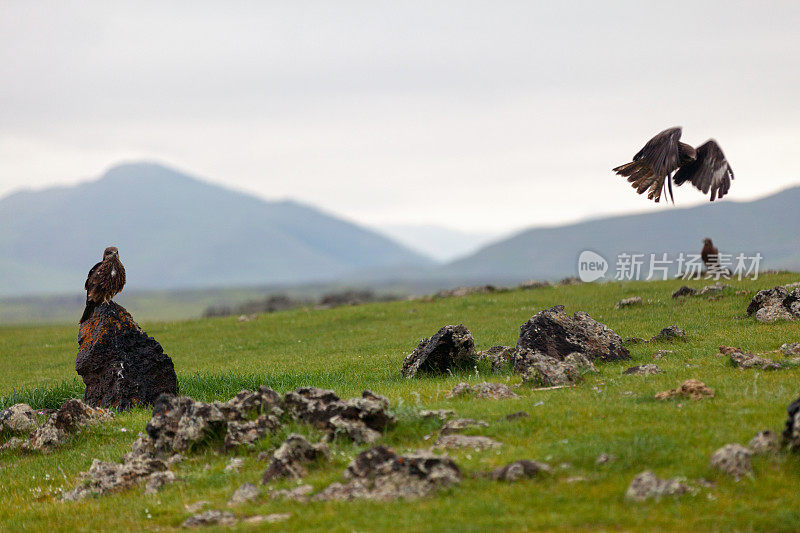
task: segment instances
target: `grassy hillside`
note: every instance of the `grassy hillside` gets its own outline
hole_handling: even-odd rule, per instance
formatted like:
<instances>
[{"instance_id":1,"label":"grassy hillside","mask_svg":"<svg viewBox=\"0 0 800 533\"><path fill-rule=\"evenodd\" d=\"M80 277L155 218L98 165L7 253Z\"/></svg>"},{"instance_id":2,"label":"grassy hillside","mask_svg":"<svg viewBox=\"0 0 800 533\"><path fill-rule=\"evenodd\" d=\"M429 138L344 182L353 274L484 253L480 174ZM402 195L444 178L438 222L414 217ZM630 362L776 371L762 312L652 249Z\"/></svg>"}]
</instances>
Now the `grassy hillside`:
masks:
<instances>
[{"instance_id":1,"label":"grassy hillside","mask_svg":"<svg viewBox=\"0 0 800 533\"><path fill-rule=\"evenodd\" d=\"M182 391L200 400L226 399L242 388L264 383L282 392L305 384L331 388L343 396L357 395L366 387L389 397L400 423L385 434L385 442L403 452L428 446L439 425L413 417L417 408L453 408L461 416L486 420L490 427L476 431L505 443L499 451L456 451L449 453L462 469L463 483L434 497L416 502L285 502L264 498L233 510L239 514L292 512L290 520L272 527L285 530L380 531L571 529L656 530L750 530L795 531L800 529L800 459L784 455L754 458L754 476L736 482L709 468L710 453L730 441L746 444L758 430L782 428L786 406L800 394L797 367L771 372L735 370L726 359L714 357L721 343L756 351L773 351L785 342L800 342L798 323L761 324L750 318L740 319L754 290L800 280L797 274L778 274L732 284L750 295L727 291L721 299L690 298L679 302L669 297L682 281L576 285L427 301L406 301L327 310L299 310L258 316L254 321L239 323L235 318L142 324L174 360ZM113 422L87 430L51 455L20 455L0 451L0 522L5 530L171 530L191 514L183 506L206 499L212 509L227 510L226 501L242 482L258 482L267 464L256 460L257 450L242 453L245 465L237 475L223 472L229 457L202 450L175 468L179 481L148 497L139 489L75 503L56 502L58 491L72 488L94 458L118 461L150 417L146 409L120 413ZM597 365L599 371L577 387L545 391L520 387L515 400L445 399L445 395L458 381L520 382L515 375L491 375L485 366L463 375L406 380L399 376L400 363L420 339L447 323L464 323L474 334L478 348L516 343L520 325L538 310L563 303L570 312L585 310L623 336L650 337L666 325L677 324L688 332L688 343L631 346L632 361ZM3 406L22 399L43 407L58 405L65 396L82 392L73 370L77 327L0 327L0 395ZM626 502L623 493L633 477L647 468L664 477L708 478L714 485L695 494L638 504ZM511 483L494 482L474 475L517 459L543 460L553 465L570 464L548 477ZM306 480L317 489L339 480L344 467L363 447L340 441L333 446L332 462L311 471ZM656 402L653 394L695 377L717 390L714 400ZM626 367L655 361L665 373L648 377L620 375ZM309 427L297 425L259 443L260 450L280 443L290 429L318 437ZM615 310L615 301L637 294L645 305ZM617 461L598 467L594 461L601 452L616 455ZM652 361L653 351L664 348L676 351L665 360ZM531 417L507 422L505 414L525 409ZM270 486L283 489L295 482L280 482Z\"/></svg>"}]
</instances>

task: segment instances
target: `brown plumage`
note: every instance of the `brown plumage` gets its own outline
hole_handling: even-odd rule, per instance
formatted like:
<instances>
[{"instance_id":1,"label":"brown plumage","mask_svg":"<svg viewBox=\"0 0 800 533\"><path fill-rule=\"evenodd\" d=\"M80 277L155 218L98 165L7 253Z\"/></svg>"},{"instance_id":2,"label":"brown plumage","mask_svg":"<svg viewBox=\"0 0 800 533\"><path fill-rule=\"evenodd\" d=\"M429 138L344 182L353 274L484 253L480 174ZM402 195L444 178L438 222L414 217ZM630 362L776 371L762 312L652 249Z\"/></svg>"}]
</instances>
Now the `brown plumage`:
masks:
<instances>
[{"instance_id":1,"label":"brown plumage","mask_svg":"<svg viewBox=\"0 0 800 533\"><path fill-rule=\"evenodd\" d=\"M719 263L719 253L717 248L713 244L712 240L709 238L704 238L704 245L701 252L701 257L704 264L708 268L716 267Z\"/></svg>"},{"instance_id":2,"label":"brown plumage","mask_svg":"<svg viewBox=\"0 0 800 533\"><path fill-rule=\"evenodd\" d=\"M679 127L673 127L665 130L653 137L633 158L632 162L616 167L613 171L627 178L640 195L648 190L648 198L659 203L663 189L668 188L670 199L674 202L672 191L673 171L675 184L679 186L688 181L705 194L711 192L710 201L723 197L729 190L734 174L719 145L713 139L696 148L679 141L683 130Z\"/></svg>"},{"instance_id":3,"label":"brown plumage","mask_svg":"<svg viewBox=\"0 0 800 533\"><path fill-rule=\"evenodd\" d=\"M109 301L117 294L122 291L126 281L125 269L119 259L117 247L107 247L104 252L102 261L94 265L89 272L85 284L85 288L87 292L86 307L80 320L81 324L90 318L96 306Z\"/></svg>"}]
</instances>

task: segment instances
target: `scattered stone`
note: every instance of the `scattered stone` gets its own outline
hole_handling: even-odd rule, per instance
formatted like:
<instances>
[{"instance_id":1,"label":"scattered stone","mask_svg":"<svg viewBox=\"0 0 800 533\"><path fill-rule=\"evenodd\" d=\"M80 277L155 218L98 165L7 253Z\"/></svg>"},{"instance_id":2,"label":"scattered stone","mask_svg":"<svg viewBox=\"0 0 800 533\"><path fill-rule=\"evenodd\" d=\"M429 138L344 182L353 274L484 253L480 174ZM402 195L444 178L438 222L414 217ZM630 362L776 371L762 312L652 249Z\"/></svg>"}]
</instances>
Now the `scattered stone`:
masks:
<instances>
[{"instance_id":1,"label":"scattered stone","mask_svg":"<svg viewBox=\"0 0 800 533\"><path fill-rule=\"evenodd\" d=\"M443 326L433 337L423 339L412 353L403 360L401 374L406 377L413 377L419 372L435 374L442 374L452 370L467 368L471 368L476 362L475 346L473 336L465 326L460 324Z\"/></svg>"},{"instance_id":2,"label":"scattered stone","mask_svg":"<svg viewBox=\"0 0 800 533\"><path fill-rule=\"evenodd\" d=\"M749 352L745 352L740 348L720 346L720 355L728 355L733 366L744 369L758 368L764 370L774 370L782 368L781 365L772 360L761 357Z\"/></svg>"},{"instance_id":3,"label":"scattered stone","mask_svg":"<svg viewBox=\"0 0 800 533\"><path fill-rule=\"evenodd\" d=\"M26 442L26 441L21 438L17 437L12 437L0 446L0 451L15 450L23 448Z\"/></svg>"},{"instance_id":4,"label":"scattered stone","mask_svg":"<svg viewBox=\"0 0 800 533\"><path fill-rule=\"evenodd\" d=\"M517 411L506 416L505 419L510 421L512 420L516 420L522 418L526 418L530 417L529 413L528 413L524 411Z\"/></svg>"},{"instance_id":5,"label":"scattered stone","mask_svg":"<svg viewBox=\"0 0 800 533\"><path fill-rule=\"evenodd\" d=\"M271 494L273 499L288 499L304 503L308 501L310 496L313 491L313 487L308 484L303 484L291 489L284 489L275 491Z\"/></svg>"},{"instance_id":6,"label":"scattered stone","mask_svg":"<svg viewBox=\"0 0 800 533\"><path fill-rule=\"evenodd\" d=\"M694 379L688 379L678 388L660 392L655 395L656 399L662 400L680 396L689 398L693 400L698 400L707 397L714 397L714 390L708 387L701 381Z\"/></svg>"},{"instance_id":7,"label":"scattered stone","mask_svg":"<svg viewBox=\"0 0 800 533\"><path fill-rule=\"evenodd\" d=\"M187 396L175 396L168 394L163 394L155 402L152 416L145 429L155 449L163 453L184 452L197 445L223 435L227 432L227 420L218 404L210 404L196 401Z\"/></svg>"},{"instance_id":8,"label":"scattered stone","mask_svg":"<svg viewBox=\"0 0 800 533\"><path fill-rule=\"evenodd\" d=\"M778 435L774 432L770 430L763 430L755 435L749 442L748 447L755 455L760 455L773 453L778 451L780 446Z\"/></svg>"},{"instance_id":9,"label":"scattered stone","mask_svg":"<svg viewBox=\"0 0 800 533\"><path fill-rule=\"evenodd\" d=\"M235 506L254 501L260 496L260 490L253 483L244 483L233 493L228 503L228 506Z\"/></svg>"},{"instance_id":10,"label":"scattered stone","mask_svg":"<svg viewBox=\"0 0 800 533\"><path fill-rule=\"evenodd\" d=\"M144 492L146 494L156 494L160 488L167 484L174 482L176 478L175 474L171 471L165 470L166 471L155 472L150 475L147 479Z\"/></svg>"},{"instance_id":11,"label":"scattered stone","mask_svg":"<svg viewBox=\"0 0 800 533\"><path fill-rule=\"evenodd\" d=\"M786 356L800 356L800 343L784 343L780 348L781 352Z\"/></svg>"},{"instance_id":12,"label":"scattered stone","mask_svg":"<svg viewBox=\"0 0 800 533\"><path fill-rule=\"evenodd\" d=\"M114 417L114 413L108 410L90 407L78 399L69 399L60 408L50 415L46 422L31 433L29 439L24 445L25 449L37 451L49 451L61 445L68 436L76 433L82 427L109 420Z\"/></svg>"},{"instance_id":13,"label":"scattered stone","mask_svg":"<svg viewBox=\"0 0 800 533\"><path fill-rule=\"evenodd\" d=\"M225 472L230 473L238 473L240 468L243 464L243 459L238 457L232 457L229 462L224 469Z\"/></svg>"},{"instance_id":14,"label":"scattered stone","mask_svg":"<svg viewBox=\"0 0 800 533\"><path fill-rule=\"evenodd\" d=\"M672 342L676 340L681 340L686 341L686 332L681 328L675 325L671 325L662 329L658 334L651 338L649 342L659 342L663 341L668 342Z\"/></svg>"},{"instance_id":15,"label":"scattered stone","mask_svg":"<svg viewBox=\"0 0 800 533\"><path fill-rule=\"evenodd\" d=\"M672 298L676 298L689 296L693 296L697 294L697 291L694 289L685 285L676 290L672 295Z\"/></svg>"},{"instance_id":16,"label":"scattered stone","mask_svg":"<svg viewBox=\"0 0 800 533\"><path fill-rule=\"evenodd\" d=\"M419 416L424 419L437 418L442 421L447 419L456 415L455 411L447 409L441 409L439 410L422 410L419 412Z\"/></svg>"},{"instance_id":17,"label":"scattered stone","mask_svg":"<svg viewBox=\"0 0 800 533\"><path fill-rule=\"evenodd\" d=\"M520 284L519 287L521 289L534 289L543 288L551 286L551 283L547 281L532 280L528 280Z\"/></svg>"},{"instance_id":18,"label":"scattered stone","mask_svg":"<svg viewBox=\"0 0 800 533\"><path fill-rule=\"evenodd\" d=\"M106 462L94 459L88 471L81 474L84 482L74 489L61 495L63 501L77 501L91 495L99 495L114 491L122 490L147 479L150 490L154 491L163 484L174 480L174 476L161 475L168 469L163 461L143 453L122 463ZM149 480L153 475L156 479L150 484Z\"/></svg>"},{"instance_id":19,"label":"scattered stone","mask_svg":"<svg viewBox=\"0 0 800 533\"><path fill-rule=\"evenodd\" d=\"M797 452L800 448L800 398L796 398L787 408L788 417L786 422L784 431L782 434L782 446L787 448L790 451Z\"/></svg>"},{"instance_id":20,"label":"scattered stone","mask_svg":"<svg viewBox=\"0 0 800 533\"><path fill-rule=\"evenodd\" d=\"M498 345L492 347L487 350L477 352L476 356L478 360L485 360L491 363L492 371L497 372L501 371L504 367L512 365L515 352L515 347Z\"/></svg>"},{"instance_id":21,"label":"scattered stone","mask_svg":"<svg viewBox=\"0 0 800 533\"><path fill-rule=\"evenodd\" d=\"M633 479L626 492L626 499L634 501L641 502L651 498L659 499L664 496L677 496L691 491L690 487L677 478L665 479L658 478L652 471L647 470L639 474Z\"/></svg>"},{"instance_id":22,"label":"scattered stone","mask_svg":"<svg viewBox=\"0 0 800 533\"><path fill-rule=\"evenodd\" d=\"M699 291L698 295L715 294L722 292L722 291L727 288L731 286L718 281L713 285L709 285L704 287Z\"/></svg>"},{"instance_id":23,"label":"scattered stone","mask_svg":"<svg viewBox=\"0 0 800 533\"><path fill-rule=\"evenodd\" d=\"M595 462L596 465L600 465L605 464L616 461L616 456L609 454L605 453L601 453L597 458Z\"/></svg>"},{"instance_id":24,"label":"scattered stone","mask_svg":"<svg viewBox=\"0 0 800 533\"><path fill-rule=\"evenodd\" d=\"M542 462L527 460L519 460L495 469L489 473L489 479L511 482L524 478L531 478L536 477L542 473L548 474L552 472L552 468L547 464Z\"/></svg>"},{"instance_id":25,"label":"scattered stone","mask_svg":"<svg viewBox=\"0 0 800 533\"><path fill-rule=\"evenodd\" d=\"M438 449L455 448L471 448L478 450L500 447L502 443L488 437L482 436L470 436L457 434L441 435L436 441L433 447Z\"/></svg>"},{"instance_id":26,"label":"scattered stone","mask_svg":"<svg viewBox=\"0 0 800 533\"><path fill-rule=\"evenodd\" d=\"M615 304L615 309L621 309L623 308L642 304L642 298L639 296L632 297L626 298L619 301Z\"/></svg>"},{"instance_id":27,"label":"scattered stone","mask_svg":"<svg viewBox=\"0 0 800 533\"><path fill-rule=\"evenodd\" d=\"M561 361L574 352L581 353L590 360L610 360L629 359L630 355L628 350L622 346L622 339L608 327L594 320L586 312L577 312L572 317L564 312L564 306L559 305L539 312L521 326L519 339L516 346L517 352L529 351L538 352Z\"/></svg>"},{"instance_id":28,"label":"scattered stone","mask_svg":"<svg viewBox=\"0 0 800 533\"><path fill-rule=\"evenodd\" d=\"M556 359L539 352L523 351L517 353L515 361L515 372L520 373L524 383L528 383L538 387L546 387L567 385L580 383L583 379L579 367L575 362L580 360L569 355L569 361Z\"/></svg>"},{"instance_id":29,"label":"scattered stone","mask_svg":"<svg viewBox=\"0 0 800 533\"><path fill-rule=\"evenodd\" d=\"M119 409L151 404L163 393L178 394L178 384L173 363L156 340L146 334L123 307L111 301L98 306L90 318L80 325L79 350L76 359L75 369L86 385L84 401L91 406L111 407Z\"/></svg>"},{"instance_id":30,"label":"scattered stone","mask_svg":"<svg viewBox=\"0 0 800 533\"><path fill-rule=\"evenodd\" d=\"M302 478L306 473L305 464L328 457L328 446L324 443L310 444L305 437L294 433L289 435L285 441L275 452L262 478L262 484L281 478Z\"/></svg>"},{"instance_id":31,"label":"scattered stone","mask_svg":"<svg viewBox=\"0 0 800 533\"><path fill-rule=\"evenodd\" d=\"M209 505L209 502L205 500L201 500L190 504L185 505L185 509L189 512L194 514L199 512L201 510L206 506Z\"/></svg>"},{"instance_id":32,"label":"scattered stone","mask_svg":"<svg viewBox=\"0 0 800 533\"><path fill-rule=\"evenodd\" d=\"M633 337L629 336L624 339L623 343L626 345L636 345L649 342L647 340L640 337Z\"/></svg>"},{"instance_id":33,"label":"scattered stone","mask_svg":"<svg viewBox=\"0 0 800 533\"><path fill-rule=\"evenodd\" d=\"M460 432L469 429L485 427L490 426L487 422L480 420L476 420L468 418L449 419L440 430L440 435L446 435Z\"/></svg>"},{"instance_id":34,"label":"scattered stone","mask_svg":"<svg viewBox=\"0 0 800 533\"><path fill-rule=\"evenodd\" d=\"M32 431L37 427L35 411L27 404L23 403L19 403L13 405L6 409L0 411L0 435L8 434L17 434L28 433Z\"/></svg>"},{"instance_id":35,"label":"scattered stone","mask_svg":"<svg viewBox=\"0 0 800 533\"><path fill-rule=\"evenodd\" d=\"M653 364L646 364L642 365L636 366L626 369L623 373L625 375L652 375L662 373L662 371L657 365Z\"/></svg>"},{"instance_id":36,"label":"scattered stone","mask_svg":"<svg viewBox=\"0 0 800 533\"><path fill-rule=\"evenodd\" d=\"M332 391L310 387L304 387L288 393L284 397L285 407L294 418L302 420L328 432L330 439L342 433L347 435L356 442L372 442L380 437L382 432L397 421L389 411L387 398L365 390L360 398L342 400Z\"/></svg>"},{"instance_id":37,"label":"scattered stone","mask_svg":"<svg viewBox=\"0 0 800 533\"><path fill-rule=\"evenodd\" d=\"M777 286L772 288L759 291L752 299L747 308L747 315L751 315L755 314L757 320L765 323L769 323L781 320L791 320L800 319L800 288L794 288L791 292L785 287L781 286Z\"/></svg>"},{"instance_id":38,"label":"scattered stone","mask_svg":"<svg viewBox=\"0 0 800 533\"><path fill-rule=\"evenodd\" d=\"M347 483L334 483L315 496L315 500L351 500L356 499L389 500L400 498L411 499L423 497L437 490L459 484L461 478L460 471L456 464L447 456L440 456L424 451L418 452L404 456L398 456L392 449L382 445L360 453L349 465L344 474Z\"/></svg>"},{"instance_id":39,"label":"scattered stone","mask_svg":"<svg viewBox=\"0 0 800 533\"><path fill-rule=\"evenodd\" d=\"M201 527L214 525L229 526L234 525L237 521L236 517L233 513L214 510L209 510L192 516L188 518L182 523L182 527L187 528Z\"/></svg>"},{"instance_id":40,"label":"scattered stone","mask_svg":"<svg viewBox=\"0 0 800 533\"><path fill-rule=\"evenodd\" d=\"M485 382L470 386L468 383L463 382L456 385L452 391L446 397L451 398L472 395L478 398L500 400L500 399L515 398L519 397L507 385L499 383Z\"/></svg>"},{"instance_id":41,"label":"scattered stone","mask_svg":"<svg viewBox=\"0 0 800 533\"><path fill-rule=\"evenodd\" d=\"M742 476L752 474L751 458L753 451L738 444L726 444L725 446L715 451L711 458L710 463L711 467L721 471L732 477L738 481Z\"/></svg>"},{"instance_id":42,"label":"scattered stone","mask_svg":"<svg viewBox=\"0 0 800 533\"><path fill-rule=\"evenodd\" d=\"M655 359L665 359L669 356L674 354L675 352L672 350L658 350L653 354L652 358Z\"/></svg>"},{"instance_id":43,"label":"scattered stone","mask_svg":"<svg viewBox=\"0 0 800 533\"><path fill-rule=\"evenodd\" d=\"M241 522L248 524L270 523L274 523L281 522L287 520L292 517L291 513L273 513L268 515L256 515L242 518Z\"/></svg>"}]
</instances>

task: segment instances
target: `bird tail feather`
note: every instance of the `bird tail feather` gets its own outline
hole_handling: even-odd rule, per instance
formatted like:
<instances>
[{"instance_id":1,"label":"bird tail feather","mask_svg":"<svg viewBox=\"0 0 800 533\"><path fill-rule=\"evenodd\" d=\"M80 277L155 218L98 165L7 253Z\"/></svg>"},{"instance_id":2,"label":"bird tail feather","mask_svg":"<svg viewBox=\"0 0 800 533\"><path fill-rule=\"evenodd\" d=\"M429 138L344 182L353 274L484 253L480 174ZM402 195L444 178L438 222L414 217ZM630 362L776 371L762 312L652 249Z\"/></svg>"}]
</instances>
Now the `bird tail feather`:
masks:
<instances>
[{"instance_id":1,"label":"bird tail feather","mask_svg":"<svg viewBox=\"0 0 800 533\"><path fill-rule=\"evenodd\" d=\"M96 307L96 303L92 301L87 298L86 305L82 316L80 320L81 324L89 319L93 313Z\"/></svg>"}]
</instances>

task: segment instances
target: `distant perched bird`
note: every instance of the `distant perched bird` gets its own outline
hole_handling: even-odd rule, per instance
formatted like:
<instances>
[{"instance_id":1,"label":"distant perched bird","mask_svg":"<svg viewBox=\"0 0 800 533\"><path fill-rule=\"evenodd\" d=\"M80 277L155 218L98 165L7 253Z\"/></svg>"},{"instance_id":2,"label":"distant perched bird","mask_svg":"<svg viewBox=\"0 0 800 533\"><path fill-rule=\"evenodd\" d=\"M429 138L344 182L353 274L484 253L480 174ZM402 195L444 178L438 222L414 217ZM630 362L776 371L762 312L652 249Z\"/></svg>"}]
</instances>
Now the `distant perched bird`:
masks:
<instances>
[{"instance_id":1,"label":"distant perched bird","mask_svg":"<svg viewBox=\"0 0 800 533\"><path fill-rule=\"evenodd\" d=\"M723 197L729 190L730 183L734 178L734 174L719 145L712 139L696 148L679 141L682 130L679 126L664 130L651 139L633 158L631 162L612 169L618 174L626 177L639 194L643 194L647 189L649 199L659 202L663 189L668 187L670 198L674 202L672 190L672 180L678 186L688 181L705 194L711 192L710 201Z\"/></svg>"},{"instance_id":2,"label":"distant perched bird","mask_svg":"<svg viewBox=\"0 0 800 533\"><path fill-rule=\"evenodd\" d=\"M704 245L701 252L701 256L702 260L706 267L712 269L718 266L719 262L719 253L717 248L713 244L712 240L709 238L704 238Z\"/></svg>"},{"instance_id":3,"label":"distant perched bird","mask_svg":"<svg viewBox=\"0 0 800 533\"><path fill-rule=\"evenodd\" d=\"M109 247L104 250L103 259L92 267L88 274L85 286L87 293L85 309L79 323L85 322L92 314L96 306L109 301L117 294L122 291L126 281L125 269L119 259L118 249L114 247Z\"/></svg>"}]
</instances>

